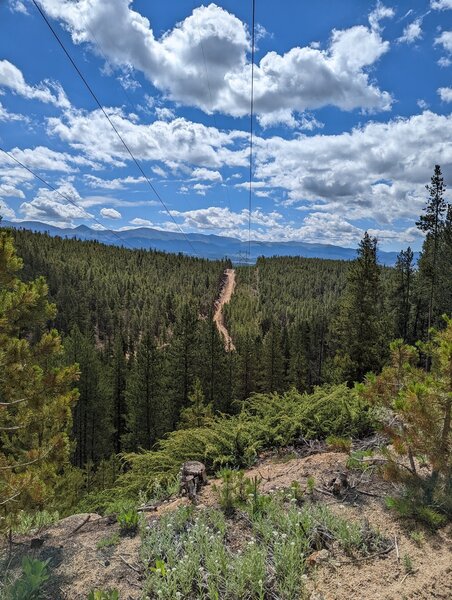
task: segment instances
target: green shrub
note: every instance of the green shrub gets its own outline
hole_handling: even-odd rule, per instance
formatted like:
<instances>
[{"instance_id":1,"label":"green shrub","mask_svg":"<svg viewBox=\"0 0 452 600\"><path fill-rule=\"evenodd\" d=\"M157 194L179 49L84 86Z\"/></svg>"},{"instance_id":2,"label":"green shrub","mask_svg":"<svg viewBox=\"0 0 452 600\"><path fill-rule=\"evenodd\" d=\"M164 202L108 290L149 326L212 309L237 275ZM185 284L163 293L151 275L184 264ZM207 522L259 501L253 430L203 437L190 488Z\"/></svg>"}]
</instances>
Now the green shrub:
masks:
<instances>
[{"instance_id":1,"label":"green shrub","mask_svg":"<svg viewBox=\"0 0 452 600\"><path fill-rule=\"evenodd\" d=\"M351 439L333 435L331 435L326 438L326 442L329 449L334 451L341 452L349 453L351 449L352 441Z\"/></svg>"},{"instance_id":2,"label":"green shrub","mask_svg":"<svg viewBox=\"0 0 452 600\"><path fill-rule=\"evenodd\" d=\"M89 593L87 600L120 600L119 592L115 589L106 591L98 590L94 590Z\"/></svg>"},{"instance_id":3,"label":"green shrub","mask_svg":"<svg viewBox=\"0 0 452 600\"><path fill-rule=\"evenodd\" d=\"M402 518L407 518L416 520L423 523L433 531L443 526L447 521L447 517L443 514L430 506L423 504L421 499L416 494L412 494L408 491L401 497L387 497L386 504L388 508L395 511Z\"/></svg>"},{"instance_id":4,"label":"green shrub","mask_svg":"<svg viewBox=\"0 0 452 600\"><path fill-rule=\"evenodd\" d=\"M60 517L59 513L57 511L51 512L45 510L43 511L39 511L35 513L29 513L24 511L18 514L16 524L13 531L16 533L25 535L33 531L41 529L58 521Z\"/></svg>"},{"instance_id":5,"label":"green shrub","mask_svg":"<svg viewBox=\"0 0 452 600\"><path fill-rule=\"evenodd\" d=\"M41 596L42 588L44 584L49 578L48 568L49 560L42 561L25 556L22 560L22 573L18 580L16 580L6 595L12 600L38 600Z\"/></svg>"},{"instance_id":6,"label":"green shrub","mask_svg":"<svg viewBox=\"0 0 452 600\"><path fill-rule=\"evenodd\" d=\"M104 538L97 543L96 547L99 551L100 550L114 546L118 545L120 541L120 537L119 534L115 533L105 538Z\"/></svg>"},{"instance_id":7,"label":"green shrub","mask_svg":"<svg viewBox=\"0 0 452 600\"><path fill-rule=\"evenodd\" d=\"M138 512L135 508L125 508L117 514L117 521L119 525L122 535L134 535L138 528L140 520L140 516Z\"/></svg>"},{"instance_id":8,"label":"green shrub","mask_svg":"<svg viewBox=\"0 0 452 600\"><path fill-rule=\"evenodd\" d=\"M301 394L294 389L282 395L274 394L256 394L242 404L241 411L235 416L218 416L211 421L209 426L175 431L159 442L155 450L124 455L130 468L118 478L117 494L127 497L134 497L140 490L149 495L156 483L164 487L177 476L182 463L188 460L198 460L204 462L210 471L220 468L242 468L252 465L261 449L279 447L295 443L301 439L324 439L329 435L346 438L363 436L372 430L372 416L367 405L356 389L349 389L346 385L317 387L312 394Z\"/></svg>"}]
</instances>

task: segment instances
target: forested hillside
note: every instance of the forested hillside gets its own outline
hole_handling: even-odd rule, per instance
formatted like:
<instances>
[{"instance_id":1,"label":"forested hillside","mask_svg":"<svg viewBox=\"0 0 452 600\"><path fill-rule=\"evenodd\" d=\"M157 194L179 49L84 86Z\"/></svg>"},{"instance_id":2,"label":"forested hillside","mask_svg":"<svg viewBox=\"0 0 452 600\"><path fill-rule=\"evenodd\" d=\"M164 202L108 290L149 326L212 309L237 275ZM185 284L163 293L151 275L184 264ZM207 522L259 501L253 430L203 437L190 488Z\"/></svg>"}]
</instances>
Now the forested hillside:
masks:
<instances>
[{"instance_id":1,"label":"forested hillside","mask_svg":"<svg viewBox=\"0 0 452 600\"><path fill-rule=\"evenodd\" d=\"M370 455L353 449L353 444L381 429L385 437L374 443L384 457L385 477L401 485L398 493L387 505L435 530L451 517L450 437L452 433L450 385L452 314L452 210L442 197L439 166L432 180L430 199L417 226L427 233L418 265L410 248L401 252L393 269L378 264L378 240L365 232L352 262L297 258L260 258L255 267L236 268L237 285L224 286L233 266L228 260L214 262L156 252L134 250L16 230L0 230L0 482L1 530L13 532L40 518L47 522L77 512L116 513L122 532L136 531L139 521L137 502L159 502L178 490L180 465L191 460L203 461L210 474L222 468L218 502L227 518L250 510L250 521L269 518L267 507L273 506L277 521L286 519L286 494L274 506L259 492L260 480L245 479L236 469L251 467L264 452L319 447L351 452L346 469L361 469ZM290 585L279 597L292 600L300 583L299 564L307 558L312 532L303 532L301 555L291 564ZM311 494L308 513L313 509L313 489L336 497L334 478L331 489L317 488L308 476L304 493L292 487L293 501L304 503L303 493ZM213 317L219 306L233 344L226 344ZM151 551L146 564L153 574L161 560ZM272 560L271 544L260 549L263 562ZM367 530L362 529L354 548L362 552ZM152 576L146 580L154 598L159 589ZM328 535L336 535L333 517L328 517ZM267 577L266 590L271 595L275 582ZM227 288L229 303L218 302ZM143 532L143 549L152 536ZM246 598L246 585L239 594L227 596ZM183 594L182 580L173 587ZM248 577L250 568L244 563L243 574Z\"/></svg>"}]
</instances>

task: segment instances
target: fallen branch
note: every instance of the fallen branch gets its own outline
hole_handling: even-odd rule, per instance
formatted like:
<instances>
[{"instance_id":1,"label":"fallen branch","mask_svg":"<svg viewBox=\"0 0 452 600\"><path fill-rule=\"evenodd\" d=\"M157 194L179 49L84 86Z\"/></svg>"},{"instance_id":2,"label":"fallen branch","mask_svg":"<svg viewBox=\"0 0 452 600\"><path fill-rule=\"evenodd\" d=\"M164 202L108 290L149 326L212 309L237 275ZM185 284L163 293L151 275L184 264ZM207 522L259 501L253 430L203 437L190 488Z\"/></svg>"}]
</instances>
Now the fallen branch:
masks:
<instances>
[{"instance_id":1,"label":"fallen branch","mask_svg":"<svg viewBox=\"0 0 452 600\"><path fill-rule=\"evenodd\" d=\"M419 569L416 569L416 570L406 573L405 575L400 582L400 584L403 584L405 580L406 580L409 575L413 575L418 572Z\"/></svg>"},{"instance_id":2,"label":"fallen branch","mask_svg":"<svg viewBox=\"0 0 452 600\"><path fill-rule=\"evenodd\" d=\"M154 505L144 505L142 506L137 508L137 512L156 512L158 509L158 507Z\"/></svg>"},{"instance_id":3,"label":"fallen branch","mask_svg":"<svg viewBox=\"0 0 452 600\"><path fill-rule=\"evenodd\" d=\"M396 552L397 561L398 563L400 558L399 551L397 540L397 536L395 536L394 538L395 544L395 546Z\"/></svg>"},{"instance_id":4,"label":"fallen branch","mask_svg":"<svg viewBox=\"0 0 452 600\"><path fill-rule=\"evenodd\" d=\"M342 565L347 564L353 564L356 562L362 562L367 560L371 560L374 558L387 554L392 551L395 547L394 545L393 545L388 548L368 556L352 559L354 560L344 561L338 561L338 564Z\"/></svg>"},{"instance_id":5,"label":"fallen branch","mask_svg":"<svg viewBox=\"0 0 452 600\"><path fill-rule=\"evenodd\" d=\"M69 536L75 535L91 518L91 514L89 514L82 522L82 523L77 526L72 532L70 532Z\"/></svg>"},{"instance_id":6,"label":"fallen branch","mask_svg":"<svg viewBox=\"0 0 452 600\"><path fill-rule=\"evenodd\" d=\"M122 555L119 555L119 557L124 563L124 564L137 573L141 575L141 571L128 562Z\"/></svg>"},{"instance_id":7,"label":"fallen branch","mask_svg":"<svg viewBox=\"0 0 452 600\"><path fill-rule=\"evenodd\" d=\"M385 497L378 494L373 493L362 490L357 488L352 488L356 491L361 494L373 497L381 498Z\"/></svg>"}]
</instances>

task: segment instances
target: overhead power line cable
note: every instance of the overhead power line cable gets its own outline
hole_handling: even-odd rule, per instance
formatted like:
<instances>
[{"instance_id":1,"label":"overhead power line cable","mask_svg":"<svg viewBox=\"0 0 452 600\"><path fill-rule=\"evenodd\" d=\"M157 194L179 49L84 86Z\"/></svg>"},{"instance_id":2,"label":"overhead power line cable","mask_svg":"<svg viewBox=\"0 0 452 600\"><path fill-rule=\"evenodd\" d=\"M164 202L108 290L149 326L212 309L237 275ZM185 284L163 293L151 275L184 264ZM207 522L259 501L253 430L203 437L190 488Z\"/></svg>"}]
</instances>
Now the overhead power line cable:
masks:
<instances>
[{"instance_id":1,"label":"overhead power line cable","mask_svg":"<svg viewBox=\"0 0 452 600\"><path fill-rule=\"evenodd\" d=\"M56 193L65 200L80 210L83 210L83 208L67 195L63 193L58 189L44 179L30 168L24 164L10 153L4 149L5 148L0 147L0 151L4 153L8 157L22 168L29 172L33 176L51 190ZM123 244L134 250L134 248L124 239L113 230L108 230L108 233L115 237ZM103 228L105 226L93 215L89 215L89 217Z\"/></svg>"},{"instance_id":2,"label":"overhead power line cable","mask_svg":"<svg viewBox=\"0 0 452 600\"><path fill-rule=\"evenodd\" d=\"M58 34L51 24L44 12L36 1L32 0L33 3L55 38L65 54L91 95L117 136L153 192L166 211L170 218L183 236L195 255L198 255L193 245L187 235L177 222L161 196L149 178L123 138L115 125L103 107L94 91L88 82L72 57L66 48Z\"/></svg>"},{"instance_id":3,"label":"overhead power line cable","mask_svg":"<svg viewBox=\"0 0 452 600\"><path fill-rule=\"evenodd\" d=\"M251 78L250 101L250 147L249 170L249 203L248 210L249 208L248 221L248 261L250 264L251 254L251 221L252 199L253 167L253 139L254 129L253 125L254 119L254 69L255 47L255 0L252 0L252 13L251 36Z\"/></svg>"}]
</instances>

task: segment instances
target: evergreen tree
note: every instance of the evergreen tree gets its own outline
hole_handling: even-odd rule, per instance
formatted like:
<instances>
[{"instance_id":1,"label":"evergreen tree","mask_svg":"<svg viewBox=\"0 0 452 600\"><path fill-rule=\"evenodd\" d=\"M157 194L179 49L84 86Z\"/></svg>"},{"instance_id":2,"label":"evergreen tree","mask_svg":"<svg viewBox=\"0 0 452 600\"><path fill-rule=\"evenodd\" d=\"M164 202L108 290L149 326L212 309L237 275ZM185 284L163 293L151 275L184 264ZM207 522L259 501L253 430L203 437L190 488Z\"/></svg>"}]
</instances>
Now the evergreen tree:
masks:
<instances>
[{"instance_id":1,"label":"evergreen tree","mask_svg":"<svg viewBox=\"0 0 452 600\"><path fill-rule=\"evenodd\" d=\"M413 283L414 276L413 253L409 246L406 251L402 250L398 256L394 271L394 281L392 291L392 302L394 309L394 329L396 337L408 341L409 337L410 324L412 305Z\"/></svg>"},{"instance_id":2,"label":"evergreen tree","mask_svg":"<svg viewBox=\"0 0 452 600\"><path fill-rule=\"evenodd\" d=\"M93 334L83 335L76 325L65 340L64 346L68 362L78 364L80 369L80 378L78 383L79 399L75 408L73 418L73 436L75 440L74 462L77 467L84 467L88 460L95 463L111 454L113 450L111 445L112 417L107 395L105 391L105 384L102 372L102 365L99 354L95 347Z\"/></svg>"},{"instance_id":3,"label":"evergreen tree","mask_svg":"<svg viewBox=\"0 0 452 600\"><path fill-rule=\"evenodd\" d=\"M366 396L380 408L383 426L391 441L391 447L387 452L386 472L388 477L407 486L409 508L418 516L434 520L434 514L424 510L422 505L432 506L452 517L452 319L446 319L447 328L442 332L434 332L430 343L423 345L423 350L432 360L430 373L419 367L419 350L403 343L402 339L391 343L392 359L379 376L370 378L365 389ZM415 457L421 457L427 466L420 469ZM408 458L407 464L400 460L404 455Z\"/></svg>"},{"instance_id":4,"label":"evergreen tree","mask_svg":"<svg viewBox=\"0 0 452 600\"><path fill-rule=\"evenodd\" d=\"M55 307L48 302L46 283L42 277L24 284L17 276L22 267L22 261L17 257L10 234L0 230L0 511L0 531L10 527L19 510L31 510L41 507L51 498L60 469L68 462L70 451L69 432L71 424L71 410L76 401L77 393L70 385L78 378L77 366L62 366L63 350L60 338L56 330L45 330L46 323L55 317Z\"/></svg>"},{"instance_id":5,"label":"evergreen tree","mask_svg":"<svg viewBox=\"0 0 452 600\"><path fill-rule=\"evenodd\" d=\"M335 332L338 342L338 351L335 357L335 364L340 380L355 381L361 381L368 371L377 371L381 368L385 352L385 335L384 308L380 269L377 263L377 240L366 233L359 245L357 258L350 264L347 280L347 284L341 304L339 314L335 324Z\"/></svg>"},{"instance_id":6,"label":"evergreen tree","mask_svg":"<svg viewBox=\"0 0 452 600\"><path fill-rule=\"evenodd\" d=\"M113 349L113 353L111 358L110 375L111 404L113 413L113 445L115 453L121 452L122 448L122 439L126 432L126 410L125 395L127 368L124 349L124 341L120 333L115 336Z\"/></svg>"},{"instance_id":7,"label":"evergreen tree","mask_svg":"<svg viewBox=\"0 0 452 600\"><path fill-rule=\"evenodd\" d=\"M282 337L280 328L272 322L269 329L265 335L263 341L260 365L261 373L261 389L270 392L282 392L285 387L285 371L283 350L282 343Z\"/></svg>"},{"instance_id":8,"label":"evergreen tree","mask_svg":"<svg viewBox=\"0 0 452 600\"><path fill-rule=\"evenodd\" d=\"M429 280L428 305L427 330L433 325L435 297L438 275L438 254L440 247L440 238L444 223L444 219L447 209L447 205L444 198L446 188L439 164L435 165L434 174L431 179L431 183L425 187L429 193L429 198L424 209L425 213L416 224L419 229L427 234L426 241L424 245L421 262L421 267L423 274Z\"/></svg>"},{"instance_id":9,"label":"evergreen tree","mask_svg":"<svg viewBox=\"0 0 452 600\"><path fill-rule=\"evenodd\" d=\"M126 393L127 415L127 433L124 439L125 445L128 450L135 450L139 448L150 449L163 434L170 430L171 426L170 416L167 404L166 379L166 369L164 352L158 349L153 336L151 332L147 331L139 343L136 356L133 362L127 382Z\"/></svg>"},{"instance_id":10,"label":"evergreen tree","mask_svg":"<svg viewBox=\"0 0 452 600\"><path fill-rule=\"evenodd\" d=\"M196 362L198 351L197 345L198 321L197 314L194 307L187 302L178 313L170 348L170 365L169 365L171 380L171 412L172 428L175 429L182 409L188 405L190 391L193 385L196 372Z\"/></svg>"},{"instance_id":11,"label":"evergreen tree","mask_svg":"<svg viewBox=\"0 0 452 600\"><path fill-rule=\"evenodd\" d=\"M213 412L212 403L205 403L205 398L200 380L196 378L194 384L192 391L189 395L189 406L185 408L181 411L179 426L180 429L186 429L204 427L213 417Z\"/></svg>"}]
</instances>

